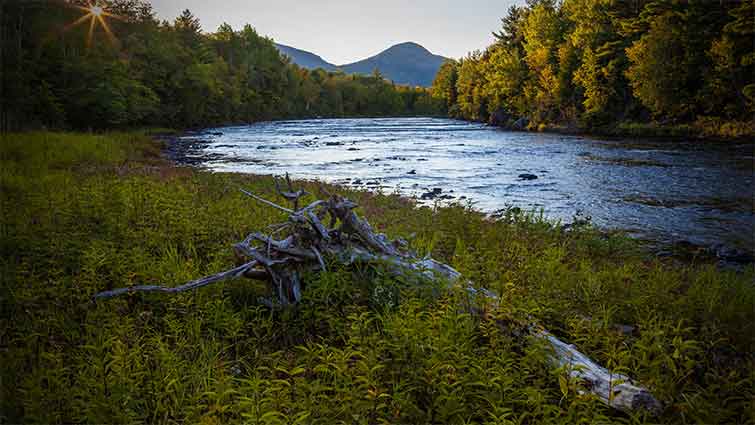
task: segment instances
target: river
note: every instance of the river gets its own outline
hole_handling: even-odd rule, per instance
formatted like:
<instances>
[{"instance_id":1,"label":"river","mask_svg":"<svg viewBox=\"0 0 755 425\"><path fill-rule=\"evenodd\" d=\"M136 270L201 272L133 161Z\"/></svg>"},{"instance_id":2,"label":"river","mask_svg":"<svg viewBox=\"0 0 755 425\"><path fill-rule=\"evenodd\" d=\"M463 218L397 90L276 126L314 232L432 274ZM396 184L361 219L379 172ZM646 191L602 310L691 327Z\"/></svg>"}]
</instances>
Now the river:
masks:
<instances>
[{"instance_id":1,"label":"river","mask_svg":"<svg viewBox=\"0 0 755 425\"><path fill-rule=\"evenodd\" d=\"M289 172L292 177L325 181L355 187L426 198L425 203L440 201L471 203L475 208L491 213L509 207L541 211L548 217L569 223L578 212L600 227L624 230L637 237L665 243L686 242L696 245L753 253L755 230L753 180L753 144L631 139L611 140L573 136L506 131L476 123L434 118L390 118L386 119L327 119L269 122L251 125L210 129L182 137L178 160L215 171L281 175Z\"/></svg>"}]
</instances>

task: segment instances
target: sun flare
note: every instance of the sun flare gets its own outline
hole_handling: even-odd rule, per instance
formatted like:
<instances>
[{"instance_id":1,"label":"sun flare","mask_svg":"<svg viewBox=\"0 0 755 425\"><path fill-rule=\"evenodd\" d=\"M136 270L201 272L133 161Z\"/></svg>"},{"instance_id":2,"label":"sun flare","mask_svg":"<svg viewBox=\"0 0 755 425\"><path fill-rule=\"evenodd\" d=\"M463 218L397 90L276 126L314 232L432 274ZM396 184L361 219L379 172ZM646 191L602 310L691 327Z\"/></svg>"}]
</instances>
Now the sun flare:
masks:
<instances>
[{"instance_id":1,"label":"sun flare","mask_svg":"<svg viewBox=\"0 0 755 425\"><path fill-rule=\"evenodd\" d=\"M89 22L89 28L87 36L87 47L91 47L93 40L95 31L98 25L102 28L111 44L116 45L117 41L106 19L109 18L121 19L118 16L108 12L104 7L96 3L90 3L85 6L73 6L87 13L66 27L66 31L86 22Z\"/></svg>"},{"instance_id":2,"label":"sun flare","mask_svg":"<svg viewBox=\"0 0 755 425\"><path fill-rule=\"evenodd\" d=\"M99 17L103 15L104 11L102 7L96 5L89 8L89 13L93 15L95 17Z\"/></svg>"}]
</instances>

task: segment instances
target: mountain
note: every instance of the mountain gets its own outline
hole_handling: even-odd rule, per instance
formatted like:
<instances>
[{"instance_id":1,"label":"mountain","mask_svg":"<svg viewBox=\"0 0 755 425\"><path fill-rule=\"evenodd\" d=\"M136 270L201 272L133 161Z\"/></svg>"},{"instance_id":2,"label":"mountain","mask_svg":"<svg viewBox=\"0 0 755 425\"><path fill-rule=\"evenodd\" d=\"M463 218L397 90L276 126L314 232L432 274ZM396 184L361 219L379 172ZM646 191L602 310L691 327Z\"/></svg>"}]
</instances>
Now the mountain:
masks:
<instances>
[{"instance_id":1,"label":"mountain","mask_svg":"<svg viewBox=\"0 0 755 425\"><path fill-rule=\"evenodd\" d=\"M409 42L395 45L374 56L358 62L339 67L348 73L370 74L377 68L384 76L398 84L405 84L413 86L422 86L427 87L431 86L437 72L446 58L433 54L417 43Z\"/></svg>"},{"instance_id":2,"label":"mountain","mask_svg":"<svg viewBox=\"0 0 755 425\"><path fill-rule=\"evenodd\" d=\"M311 69L321 68L330 71L335 71L338 67L326 61L319 56L309 52L292 47L276 43L276 46L280 53L291 58L292 62L304 68Z\"/></svg>"},{"instance_id":3,"label":"mountain","mask_svg":"<svg viewBox=\"0 0 755 425\"><path fill-rule=\"evenodd\" d=\"M329 63L313 53L280 44L276 45L281 53L290 57L292 61L302 67L310 69L321 68L330 71L339 69L347 73L370 74L376 69L386 78L398 84L427 87L431 86L438 69L447 58L433 54L419 44L411 42L407 42L395 45L376 55L358 62L339 66Z\"/></svg>"}]
</instances>

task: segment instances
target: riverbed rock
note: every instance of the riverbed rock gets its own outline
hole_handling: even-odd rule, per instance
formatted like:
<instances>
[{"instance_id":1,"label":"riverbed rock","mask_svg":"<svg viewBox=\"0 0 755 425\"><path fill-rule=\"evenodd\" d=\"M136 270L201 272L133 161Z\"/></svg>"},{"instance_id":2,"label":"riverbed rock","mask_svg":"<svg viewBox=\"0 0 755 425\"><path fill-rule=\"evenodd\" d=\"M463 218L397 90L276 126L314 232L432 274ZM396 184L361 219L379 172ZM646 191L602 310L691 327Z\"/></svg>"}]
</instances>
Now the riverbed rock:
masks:
<instances>
[{"instance_id":1,"label":"riverbed rock","mask_svg":"<svg viewBox=\"0 0 755 425\"><path fill-rule=\"evenodd\" d=\"M435 199L436 195L435 194L431 192L428 192L421 195L421 197L422 200L431 200Z\"/></svg>"},{"instance_id":2,"label":"riverbed rock","mask_svg":"<svg viewBox=\"0 0 755 425\"><path fill-rule=\"evenodd\" d=\"M424 200L431 200L437 198L441 195L442 191L442 188L433 188L432 191L429 191L421 195L421 199ZM443 199L442 196L441 199Z\"/></svg>"},{"instance_id":3,"label":"riverbed rock","mask_svg":"<svg viewBox=\"0 0 755 425\"><path fill-rule=\"evenodd\" d=\"M533 174L525 173L518 175L519 180L525 181L529 181L538 179L538 176Z\"/></svg>"}]
</instances>

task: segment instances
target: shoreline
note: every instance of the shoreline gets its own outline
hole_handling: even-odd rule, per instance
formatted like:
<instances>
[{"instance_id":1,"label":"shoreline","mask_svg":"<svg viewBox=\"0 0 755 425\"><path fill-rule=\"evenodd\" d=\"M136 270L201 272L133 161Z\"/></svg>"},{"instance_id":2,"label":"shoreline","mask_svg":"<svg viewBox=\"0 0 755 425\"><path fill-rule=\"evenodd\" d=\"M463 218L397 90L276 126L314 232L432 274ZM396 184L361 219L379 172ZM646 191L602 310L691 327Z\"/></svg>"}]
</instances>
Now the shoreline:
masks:
<instances>
[{"instance_id":1,"label":"shoreline","mask_svg":"<svg viewBox=\"0 0 755 425\"><path fill-rule=\"evenodd\" d=\"M540 128L530 128L526 125L517 125L516 122L497 123L482 121L467 120L462 118L448 117L450 119L481 124L507 131L522 132L538 134L551 134L575 136L590 138L605 138L616 141L638 139L643 139L674 142L689 141L714 144L746 143L755 145L755 131L750 129L748 133L735 136L729 136L718 134L705 134L703 129L695 127L695 122L676 125L662 125L651 122L619 122L604 126L594 127L588 129L558 124L540 124ZM738 122L737 124L745 125L745 123Z\"/></svg>"},{"instance_id":2,"label":"shoreline","mask_svg":"<svg viewBox=\"0 0 755 425\"><path fill-rule=\"evenodd\" d=\"M724 144L741 143L755 146L755 134L749 134L733 137L718 135L706 135L699 131L689 131L691 123L681 124L677 126L659 125L652 123L635 122L619 123L607 126L587 129L555 124L543 125L542 129L532 129L525 127L518 128L508 124L498 124L482 121L477 121L443 115L410 115L376 116L367 115L361 116L326 117L305 117L263 120L252 122L235 122L212 125L205 127L197 127L175 130L177 134L186 135L194 133L198 134L207 129L217 129L227 127L250 126L262 123L269 123L293 121L328 120L371 119L416 118L426 118L445 119L469 123L475 123L498 129L502 131L575 136L589 138L603 138L613 141L644 139L674 143L686 141L710 144ZM632 127L631 129L622 129L622 125Z\"/></svg>"},{"instance_id":3,"label":"shoreline","mask_svg":"<svg viewBox=\"0 0 755 425\"><path fill-rule=\"evenodd\" d=\"M675 131L674 127L658 127L653 130L634 132L620 130L616 127L612 127L595 131L588 131L580 129L572 129L557 127L547 127L544 131L532 130L527 130L528 132L558 134L584 137L587 138L603 138L614 141L645 139L655 141L668 141L669 143L690 142L696 142L708 144L722 144L742 143L754 145L753 138L755 135L751 136L728 137L703 135L698 133L684 134L673 134Z\"/></svg>"},{"instance_id":4,"label":"shoreline","mask_svg":"<svg viewBox=\"0 0 755 425\"><path fill-rule=\"evenodd\" d=\"M755 263L755 252L747 252L720 244L703 245L693 243L687 240L666 240L660 238L629 236L632 232L626 229L603 228L590 224L605 237L620 235L635 241L647 255L658 258L666 258L688 264L699 262L716 264L721 267L739 269ZM151 138L161 145L161 155L175 167L188 167L199 172L212 172L203 166L204 158L195 158L189 159L182 156L189 150L199 147L208 142L200 140L182 144L181 138L190 135L212 134L212 132L193 129L166 133L149 134ZM504 211L517 211L517 214L533 214L537 211L530 211L515 207L504 208L495 211L487 212L470 207L475 213L483 215L490 220L497 220L502 216ZM366 193L375 194L369 187L352 187L341 184L328 183L318 179L313 182L339 188L345 191L361 191ZM407 202L411 202L415 208L432 208L432 206L417 203L418 198L404 195L395 195ZM440 207L465 206L462 200L445 201L438 199ZM223 173L257 177L268 177L276 175L244 172L223 172ZM566 232L576 223L564 223L560 225ZM223 127L212 127L204 130L215 130ZM546 218L550 223L555 220Z\"/></svg>"},{"instance_id":5,"label":"shoreline","mask_svg":"<svg viewBox=\"0 0 755 425\"><path fill-rule=\"evenodd\" d=\"M583 137L593 139L602 138L608 140L620 142L626 140L630 140L643 139L655 141L668 141L669 143L692 142L697 142L707 144L717 144L722 145L736 143L741 143L755 145L752 137L748 136L743 136L731 138L716 136L706 136L698 134L680 135L671 135L673 129L669 128L665 129L661 129L657 132L638 133L624 132L618 131L614 128L597 131L589 131L578 129L571 129L559 127L548 127L544 130L527 129L515 130L505 126L498 126L491 124L485 124L506 131L518 131L537 134L552 134Z\"/></svg>"}]
</instances>

